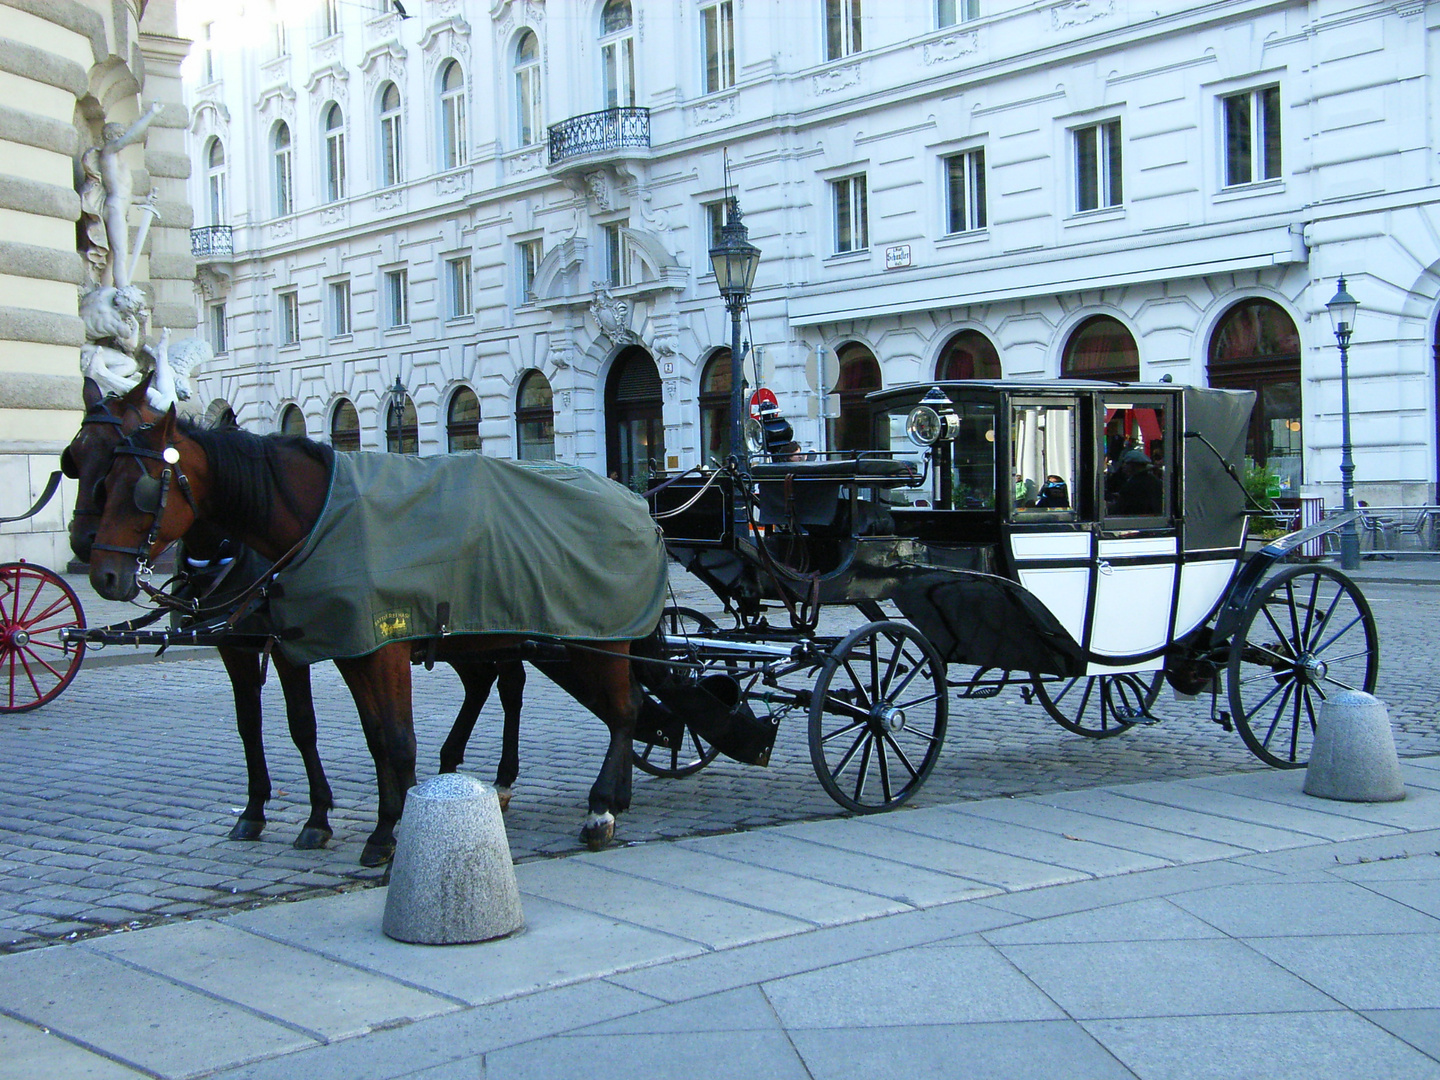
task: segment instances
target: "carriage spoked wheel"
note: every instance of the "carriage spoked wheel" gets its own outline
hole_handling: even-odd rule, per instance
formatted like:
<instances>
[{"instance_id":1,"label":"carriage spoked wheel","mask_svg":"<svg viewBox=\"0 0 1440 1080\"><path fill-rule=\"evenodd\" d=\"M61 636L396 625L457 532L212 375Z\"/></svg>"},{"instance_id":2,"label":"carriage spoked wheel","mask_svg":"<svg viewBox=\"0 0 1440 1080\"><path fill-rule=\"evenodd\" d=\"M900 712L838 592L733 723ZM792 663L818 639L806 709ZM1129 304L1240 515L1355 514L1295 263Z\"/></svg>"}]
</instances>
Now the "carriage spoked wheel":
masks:
<instances>
[{"instance_id":1,"label":"carriage spoked wheel","mask_svg":"<svg viewBox=\"0 0 1440 1080\"><path fill-rule=\"evenodd\" d=\"M1065 678L1034 675L1034 686L1037 698L1051 718L1067 730L1091 738L1107 738L1118 734L1147 719L1161 689L1163 673L1157 671Z\"/></svg>"},{"instance_id":2,"label":"carriage spoked wheel","mask_svg":"<svg viewBox=\"0 0 1440 1080\"><path fill-rule=\"evenodd\" d=\"M909 624L880 620L855 629L826 656L810 703L809 742L812 764L823 788L838 804L858 813L871 813L892 809L917 793L936 764L944 741L948 712L946 666L930 642Z\"/></svg>"},{"instance_id":3,"label":"carriage spoked wheel","mask_svg":"<svg viewBox=\"0 0 1440 1080\"><path fill-rule=\"evenodd\" d=\"M84 616L79 597L61 577L47 568L23 562L0 564L0 713L23 712L37 708L56 698L74 678L84 657L84 643L68 647L60 640L60 632L66 627L84 627Z\"/></svg>"},{"instance_id":4,"label":"carriage spoked wheel","mask_svg":"<svg viewBox=\"0 0 1440 1080\"><path fill-rule=\"evenodd\" d=\"M707 766L718 754L717 748L707 743L687 723L681 745L673 748L637 740L632 749L632 760L635 767L648 774L665 778L680 778L691 775ZM662 613L662 626L667 637L683 639L687 634L702 634L716 631L718 627L714 620L696 610L684 607L666 607Z\"/></svg>"},{"instance_id":5,"label":"carriage spoked wheel","mask_svg":"<svg viewBox=\"0 0 1440 1080\"><path fill-rule=\"evenodd\" d=\"M1287 568L1263 583L1251 600L1232 638L1228 668L1228 695L1233 722L1252 753L1269 764L1283 769L1307 766L1320 706L1329 695L1346 689L1374 692L1379 664L1378 634L1369 605L1349 577L1329 567L1296 566Z\"/></svg>"}]
</instances>

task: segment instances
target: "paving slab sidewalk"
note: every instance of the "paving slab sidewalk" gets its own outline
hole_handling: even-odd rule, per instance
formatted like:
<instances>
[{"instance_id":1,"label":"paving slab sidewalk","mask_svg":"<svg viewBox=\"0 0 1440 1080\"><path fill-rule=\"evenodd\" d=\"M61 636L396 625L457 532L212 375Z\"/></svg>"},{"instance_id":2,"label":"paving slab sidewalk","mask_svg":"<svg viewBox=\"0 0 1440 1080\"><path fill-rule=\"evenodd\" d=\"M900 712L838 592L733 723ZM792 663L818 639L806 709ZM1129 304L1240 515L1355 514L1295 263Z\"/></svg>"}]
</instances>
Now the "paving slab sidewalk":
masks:
<instances>
[{"instance_id":1,"label":"paving slab sidewalk","mask_svg":"<svg viewBox=\"0 0 1440 1080\"><path fill-rule=\"evenodd\" d=\"M1382 806L1320 801L1300 794L1301 773L1259 773L980 802L616 849L518 865L527 928L500 943L444 947L404 946L380 934L384 889L283 904L0 957L0 1078L224 1077L228 1080L445 1080L516 1077L865 1077L883 1071L909 1077L1440 1077L1440 758L1407 760L1408 799Z\"/></svg>"}]
</instances>

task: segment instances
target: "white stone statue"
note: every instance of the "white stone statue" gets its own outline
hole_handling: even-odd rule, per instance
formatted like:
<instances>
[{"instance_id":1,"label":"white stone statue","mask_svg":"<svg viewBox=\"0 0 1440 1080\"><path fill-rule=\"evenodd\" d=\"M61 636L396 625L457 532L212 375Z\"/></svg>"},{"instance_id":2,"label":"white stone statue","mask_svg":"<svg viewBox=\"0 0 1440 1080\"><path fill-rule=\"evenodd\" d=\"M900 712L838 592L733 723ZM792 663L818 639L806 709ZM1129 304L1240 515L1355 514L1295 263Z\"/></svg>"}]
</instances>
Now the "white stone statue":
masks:
<instances>
[{"instance_id":1,"label":"white stone statue","mask_svg":"<svg viewBox=\"0 0 1440 1080\"><path fill-rule=\"evenodd\" d=\"M82 374L91 379L105 392L123 395L139 383L144 374L133 357L114 348L92 343L82 347L80 351L80 366Z\"/></svg>"},{"instance_id":2,"label":"white stone statue","mask_svg":"<svg viewBox=\"0 0 1440 1080\"><path fill-rule=\"evenodd\" d=\"M140 345L148 316L145 294L137 286L127 285L122 287L104 286L93 288L80 297L79 315L85 327L87 342L107 344L134 357Z\"/></svg>"},{"instance_id":3,"label":"white stone statue","mask_svg":"<svg viewBox=\"0 0 1440 1080\"><path fill-rule=\"evenodd\" d=\"M123 124L107 123L102 130L103 145L86 150L81 156L81 186L82 218L85 222L87 235L91 237L91 250L95 251L95 239L90 228L90 218L97 209L103 223L108 250L109 280L116 288L129 285L129 239L127 218L132 194L131 174L119 155L124 148L142 140L150 125L164 107L159 103L155 103L127 129ZM93 269L97 256L86 253Z\"/></svg>"},{"instance_id":4,"label":"white stone statue","mask_svg":"<svg viewBox=\"0 0 1440 1080\"><path fill-rule=\"evenodd\" d=\"M195 337L184 338L171 343L170 338L170 329L162 329L157 346L153 350L148 346L142 348L141 353L152 360L156 378L153 385L171 400L189 401L193 393L190 375L195 367L213 358L213 350L206 339Z\"/></svg>"}]
</instances>

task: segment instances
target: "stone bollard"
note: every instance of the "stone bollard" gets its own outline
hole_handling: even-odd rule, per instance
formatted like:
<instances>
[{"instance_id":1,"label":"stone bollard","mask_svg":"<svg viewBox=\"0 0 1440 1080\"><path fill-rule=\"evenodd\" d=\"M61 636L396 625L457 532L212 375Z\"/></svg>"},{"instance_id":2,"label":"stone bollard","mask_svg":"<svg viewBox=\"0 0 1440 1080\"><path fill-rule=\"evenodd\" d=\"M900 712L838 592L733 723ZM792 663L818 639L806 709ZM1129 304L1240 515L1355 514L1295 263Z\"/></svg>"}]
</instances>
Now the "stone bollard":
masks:
<instances>
[{"instance_id":1,"label":"stone bollard","mask_svg":"<svg viewBox=\"0 0 1440 1080\"><path fill-rule=\"evenodd\" d=\"M444 944L479 942L507 935L523 927L523 917L513 865L497 796L492 786L462 774L439 774L408 791L392 869L382 927L386 936L409 943Z\"/></svg>"},{"instance_id":2,"label":"stone bollard","mask_svg":"<svg viewBox=\"0 0 1440 1080\"><path fill-rule=\"evenodd\" d=\"M1329 697L1321 706L1313 747L1303 787L1304 792L1315 797L1354 802L1385 802L1405 799L1405 792L1387 709L1384 703L1369 694L1357 691L1343 691Z\"/></svg>"}]
</instances>

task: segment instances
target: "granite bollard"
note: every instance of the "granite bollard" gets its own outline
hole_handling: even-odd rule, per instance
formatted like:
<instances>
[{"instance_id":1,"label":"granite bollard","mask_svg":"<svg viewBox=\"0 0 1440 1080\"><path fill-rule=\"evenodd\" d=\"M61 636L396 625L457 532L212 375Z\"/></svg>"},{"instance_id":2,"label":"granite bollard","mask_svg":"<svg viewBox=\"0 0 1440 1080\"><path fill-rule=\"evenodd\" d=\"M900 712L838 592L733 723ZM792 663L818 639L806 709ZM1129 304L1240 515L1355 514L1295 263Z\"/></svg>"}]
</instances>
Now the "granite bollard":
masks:
<instances>
[{"instance_id":1,"label":"granite bollard","mask_svg":"<svg viewBox=\"0 0 1440 1080\"><path fill-rule=\"evenodd\" d=\"M454 944L484 941L511 934L523 926L523 916L513 864L496 792L491 785L461 774L449 773L433 777L408 791L391 874L382 927L387 936L403 942L425 944Z\"/></svg>"},{"instance_id":2,"label":"granite bollard","mask_svg":"<svg viewBox=\"0 0 1440 1080\"><path fill-rule=\"evenodd\" d=\"M1305 794L1333 800L1359 802L1385 802L1405 799L1405 792L1387 709L1384 703L1369 694L1358 691L1343 691L1328 697L1322 705L1317 722L1314 742L1303 788Z\"/></svg>"}]
</instances>

